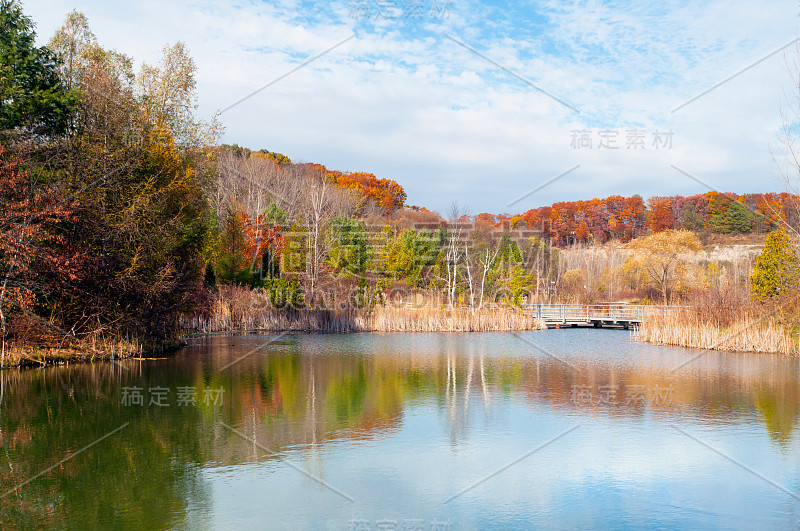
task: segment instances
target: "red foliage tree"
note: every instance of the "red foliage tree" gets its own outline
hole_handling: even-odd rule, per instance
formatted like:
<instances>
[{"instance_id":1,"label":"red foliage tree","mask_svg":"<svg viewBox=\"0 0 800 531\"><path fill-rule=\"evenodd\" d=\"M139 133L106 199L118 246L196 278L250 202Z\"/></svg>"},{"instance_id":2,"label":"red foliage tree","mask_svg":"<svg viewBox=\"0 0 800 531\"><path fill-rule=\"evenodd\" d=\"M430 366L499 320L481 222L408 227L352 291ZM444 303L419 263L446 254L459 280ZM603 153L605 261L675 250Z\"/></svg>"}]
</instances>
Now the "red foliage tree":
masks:
<instances>
[{"instance_id":1,"label":"red foliage tree","mask_svg":"<svg viewBox=\"0 0 800 531\"><path fill-rule=\"evenodd\" d=\"M650 208L648 216L648 226L653 233L675 228L676 222L676 218L673 211L670 198L664 197L651 197L648 202Z\"/></svg>"},{"instance_id":2,"label":"red foliage tree","mask_svg":"<svg viewBox=\"0 0 800 531\"><path fill-rule=\"evenodd\" d=\"M71 251L67 241L58 233L57 225L71 219L72 203L60 197L47 187L31 185L28 174L20 168L20 162L14 158L6 158L0 147L0 320L4 336L6 332L6 320L10 309L30 312L41 295L61 284L75 281L80 267L80 254Z\"/></svg>"},{"instance_id":3,"label":"red foliage tree","mask_svg":"<svg viewBox=\"0 0 800 531\"><path fill-rule=\"evenodd\" d=\"M243 212L240 213L245 231L245 238L247 246L246 256L252 261L251 268L256 270L263 266L262 260L266 253L271 253L271 259L277 262L284 247L284 239L281 227L270 224L264 215L259 215L257 220L251 220L249 216Z\"/></svg>"}]
</instances>

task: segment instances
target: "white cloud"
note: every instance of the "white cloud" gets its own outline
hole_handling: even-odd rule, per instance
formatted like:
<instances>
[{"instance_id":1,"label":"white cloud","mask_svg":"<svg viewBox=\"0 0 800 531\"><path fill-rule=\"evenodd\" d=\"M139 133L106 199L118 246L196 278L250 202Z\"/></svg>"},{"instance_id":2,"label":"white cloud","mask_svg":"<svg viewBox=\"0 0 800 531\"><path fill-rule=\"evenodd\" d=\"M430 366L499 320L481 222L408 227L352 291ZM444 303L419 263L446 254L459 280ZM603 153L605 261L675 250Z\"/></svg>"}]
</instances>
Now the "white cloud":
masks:
<instances>
[{"instance_id":1,"label":"white cloud","mask_svg":"<svg viewBox=\"0 0 800 531\"><path fill-rule=\"evenodd\" d=\"M794 3L746 4L716 1L681 5L588 2L540 6L542 26L501 26L500 19L514 20L526 7L453 2L449 19L355 21L350 18L347 1L313 8L300 1L256 4L142 2L124 7L92 0L76 0L76 8L86 13L101 43L147 61L155 61L163 44L185 40L197 61L201 113L207 114L227 106L354 33L356 38L222 115L228 142L280 151L297 160L315 161L340 170L364 170L399 181L408 190L409 202L444 210L453 199L477 212L501 212L512 199L579 163L582 168L511 208L523 210L557 201L618 194L666 195L704 192L701 186L670 168L671 163L721 189L741 192L779 189L769 149L775 150L781 98L791 79L782 67L783 53L772 57L673 114L669 111L796 37L798 8ZM571 129L618 129L622 148L617 152L569 149ZM59 2L45 0L24 7L38 23L42 38L51 35L69 9ZM580 116L444 37L448 33L582 111ZM637 154L623 148L625 129L642 128L648 131L648 149ZM672 150L652 150L650 133L655 129L675 131Z\"/></svg>"}]
</instances>

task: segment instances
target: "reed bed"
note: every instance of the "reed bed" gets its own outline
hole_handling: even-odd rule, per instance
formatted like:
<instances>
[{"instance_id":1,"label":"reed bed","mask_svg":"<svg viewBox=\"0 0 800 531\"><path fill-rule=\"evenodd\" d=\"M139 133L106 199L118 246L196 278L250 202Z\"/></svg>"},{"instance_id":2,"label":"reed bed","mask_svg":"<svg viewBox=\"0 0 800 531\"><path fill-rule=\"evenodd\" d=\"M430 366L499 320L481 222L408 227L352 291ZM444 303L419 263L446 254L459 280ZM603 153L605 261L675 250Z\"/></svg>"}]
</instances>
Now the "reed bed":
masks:
<instances>
[{"instance_id":1,"label":"reed bed","mask_svg":"<svg viewBox=\"0 0 800 531\"><path fill-rule=\"evenodd\" d=\"M250 331L356 332L471 332L536 330L546 328L545 323L516 308L489 308L477 309L434 306L415 307L404 305L377 306L372 309L276 309L264 304L257 292L221 291L213 298L210 312L205 316L197 315L184 319L183 326L186 333L217 333Z\"/></svg>"},{"instance_id":2,"label":"reed bed","mask_svg":"<svg viewBox=\"0 0 800 531\"><path fill-rule=\"evenodd\" d=\"M726 351L737 351L763 353L774 353L797 357L800 349L797 336L781 323L753 312L743 310L733 322L720 323L718 319L711 318L694 308L688 308L666 314L653 312L647 315L634 336L637 340L656 344Z\"/></svg>"},{"instance_id":3,"label":"reed bed","mask_svg":"<svg viewBox=\"0 0 800 531\"><path fill-rule=\"evenodd\" d=\"M369 330L383 332L469 332L539 330L546 329L545 323L529 314L514 308L485 308L481 309L459 308L414 308L385 306L387 307L377 307L371 312Z\"/></svg>"}]
</instances>

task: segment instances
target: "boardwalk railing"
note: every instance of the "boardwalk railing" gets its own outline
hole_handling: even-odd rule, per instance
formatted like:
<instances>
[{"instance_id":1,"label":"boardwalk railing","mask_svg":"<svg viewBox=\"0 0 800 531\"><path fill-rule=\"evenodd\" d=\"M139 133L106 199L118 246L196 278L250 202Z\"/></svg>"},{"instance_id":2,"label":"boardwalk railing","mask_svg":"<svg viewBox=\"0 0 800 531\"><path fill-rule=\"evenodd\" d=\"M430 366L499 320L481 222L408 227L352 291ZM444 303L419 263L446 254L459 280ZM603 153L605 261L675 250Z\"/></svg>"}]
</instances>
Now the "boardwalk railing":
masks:
<instances>
[{"instance_id":1,"label":"boardwalk railing","mask_svg":"<svg viewBox=\"0 0 800 531\"><path fill-rule=\"evenodd\" d=\"M666 313L677 309L680 307L666 306L617 304L605 303L607 304L580 305L570 304L535 304L528 307L535 317L544 321L548 324L591 324L599 327L605 324L614 324L621 325L626 327L633 324L640 324L646 315L652 313Z\"/></svg>"}]
</instances>

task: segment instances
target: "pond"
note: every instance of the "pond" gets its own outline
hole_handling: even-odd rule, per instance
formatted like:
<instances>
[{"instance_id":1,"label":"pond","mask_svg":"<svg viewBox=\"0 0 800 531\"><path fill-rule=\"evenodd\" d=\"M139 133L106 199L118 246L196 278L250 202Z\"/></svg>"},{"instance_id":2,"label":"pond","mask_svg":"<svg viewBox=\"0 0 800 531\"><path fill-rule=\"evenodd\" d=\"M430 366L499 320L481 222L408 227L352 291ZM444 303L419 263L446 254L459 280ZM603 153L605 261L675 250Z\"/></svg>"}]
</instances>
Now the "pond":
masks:
<instances>
[{"instance_id":1,"label":"pond","mask_svg":"<svg viewBox=\"0 0 800 531\"><path fill-rule=\"evenodd\" d=\"M800 360L765 355L735 354L652 346L631 342L628 331L564 329L521 333L439 334L263 335L191 338L189 346L170 358L1 372L0 382L0 528L427 529L668 527L707 528L797 528L800 517L800 448L797 425L800 408Z\"/></svg>"}]
</instances>

